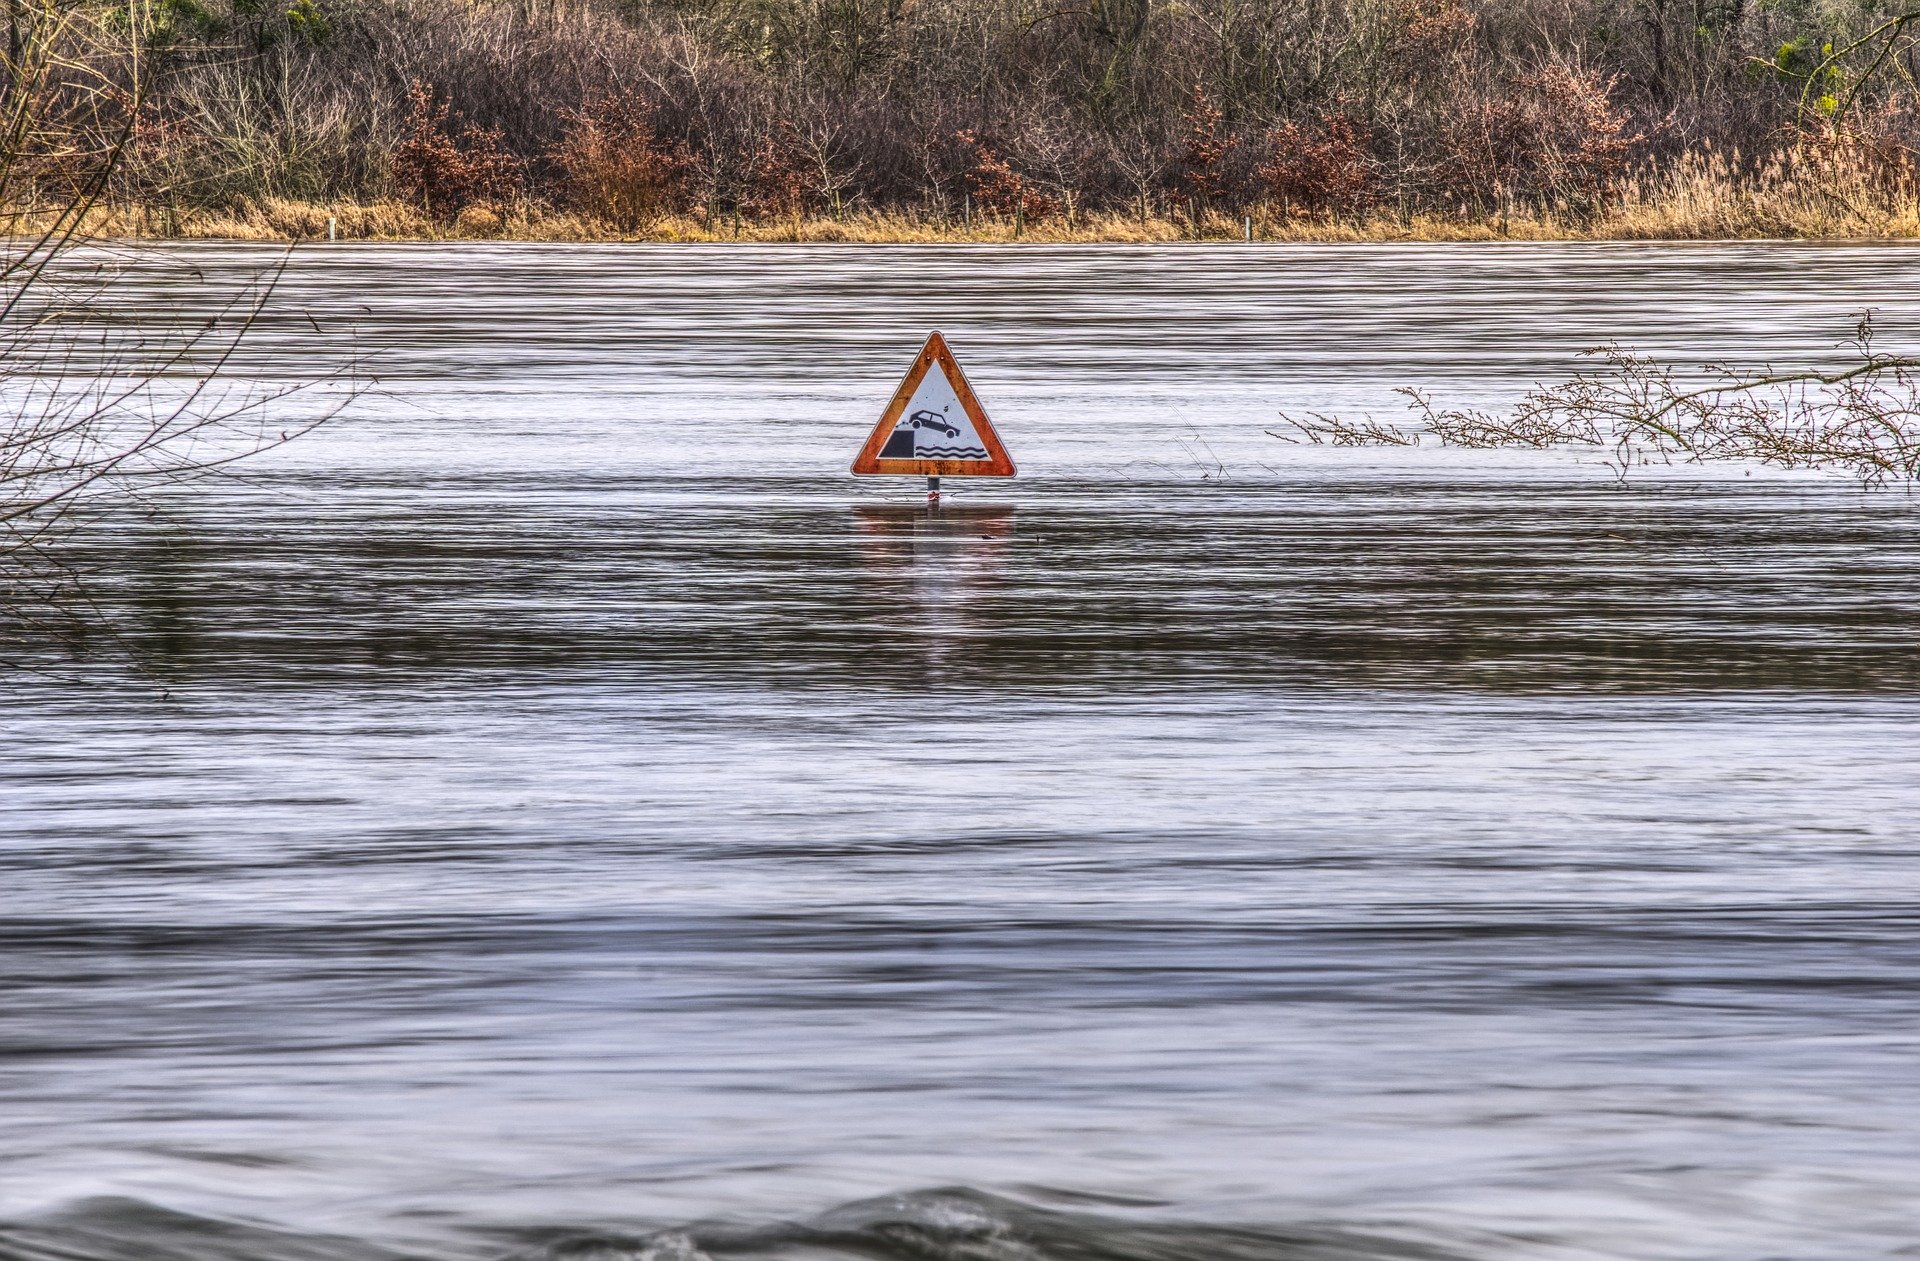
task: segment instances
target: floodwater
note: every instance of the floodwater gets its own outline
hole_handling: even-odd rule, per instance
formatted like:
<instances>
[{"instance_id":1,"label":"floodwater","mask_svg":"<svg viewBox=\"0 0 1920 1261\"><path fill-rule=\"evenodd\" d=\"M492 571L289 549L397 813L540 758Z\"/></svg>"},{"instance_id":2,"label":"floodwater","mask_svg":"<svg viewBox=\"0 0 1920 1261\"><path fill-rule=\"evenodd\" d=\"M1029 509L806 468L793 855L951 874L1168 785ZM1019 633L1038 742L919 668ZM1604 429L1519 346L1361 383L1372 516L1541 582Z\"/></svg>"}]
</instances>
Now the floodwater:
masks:
<instances>
[{"instance_id":1,"label":"floodwater","mask_svg":"<svg viewBox=\"0 0 1920 1261\"><path fill-rule=\"evenodd\" d=\"M93 519L57 547L85 591L7 629L0 763L0 1257L7 1261L390 1261L416 1259L1131 1261L1879 1258L1920 1251L1920 784L1920 499L1831 477L1734 468L1610 471L1595 454L1330 449L1273 438L1280 410L1402 415L1397 385L1496 405L1608 338L1689 360L1834 362L1854 311L1875 307L1890 350L1920 330L1920 251L1765 244L1362 248L313 247L300 251L234 370L273 379L313 371L352 337L379 381L332 424L244 470ZM911 481L849 478L845 467L928 329L946 332L1023 471L1016 481L957 484L934 517ZM112 300L133 313L215 302L274 255L209 245L138 257Z\"/></svg>"}]
</instances>

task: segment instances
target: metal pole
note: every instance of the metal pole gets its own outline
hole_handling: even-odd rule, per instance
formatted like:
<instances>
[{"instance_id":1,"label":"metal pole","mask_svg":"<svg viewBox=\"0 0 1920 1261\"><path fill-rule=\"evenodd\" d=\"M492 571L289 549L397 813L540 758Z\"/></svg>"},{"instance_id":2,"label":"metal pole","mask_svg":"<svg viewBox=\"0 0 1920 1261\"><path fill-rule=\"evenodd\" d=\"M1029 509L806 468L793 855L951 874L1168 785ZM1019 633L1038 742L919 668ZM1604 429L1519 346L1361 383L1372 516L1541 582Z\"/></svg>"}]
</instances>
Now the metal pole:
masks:
<instances>
[{"instance_id":1,"label":"metal pole","mask_svg":"<svg viewBox=\"0 0 1920 1261\"><path fill-rule=\"evenodd\" d=\"M1253 240L1253 232L1252 217L1249 215L1244 217L1243 224L1245 241L1250 242Z\"/></svg>"},{"instance_id":2,"label":"metal pole","mask_svg":"<svg viewBox=\"0 0 1920 1261\"><path fill-rule=\"evenodd\" d=\"M928 498L928 506L930 510L938 508L940 501L940 478L936 476L929 476L927 480Z\"/></svg>"},{"instance_id":3,"label":"metal pole","mask_svg":"<svg viewBox=\"0 0 1920 1261\"><path fill-rule=\"evenodd\" d=\"M331 242L337 240L337 219L333 216L329 216L327 220L327 240Z\"/></svg>"}]
</instances>

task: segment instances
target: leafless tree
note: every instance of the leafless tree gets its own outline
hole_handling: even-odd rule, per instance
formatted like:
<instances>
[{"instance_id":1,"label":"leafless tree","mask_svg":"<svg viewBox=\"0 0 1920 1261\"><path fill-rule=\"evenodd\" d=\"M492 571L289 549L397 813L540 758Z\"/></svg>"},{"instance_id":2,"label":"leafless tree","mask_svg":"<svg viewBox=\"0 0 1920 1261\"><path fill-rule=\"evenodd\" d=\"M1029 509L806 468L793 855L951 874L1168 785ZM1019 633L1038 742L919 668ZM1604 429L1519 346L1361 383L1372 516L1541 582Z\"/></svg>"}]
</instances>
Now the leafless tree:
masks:
<instances>
[{"instance_id":1,"label":"leafless tree","mask_svg":"<svg viewBox=\"0 0 1920 1261\"><path fill-rule=\"evenodd\" d=\"M138 251L90 248L83 236L89 218L127 155L145 104L150 15L138 5L127 19L71 0L10 0L7 48L0 54L0 106L6 126L0 138L0 279L0 553L17 561L81 506L106 494L126 495L211 474L295 437L328 418L352 386L351 357L306 372L292 384L264 385L232 370L236 351L275 291L285 262L205 312L128 312L123 285L137 267ZM286 406L295 394L317 405Z\"/></svg>"}]
</instances>

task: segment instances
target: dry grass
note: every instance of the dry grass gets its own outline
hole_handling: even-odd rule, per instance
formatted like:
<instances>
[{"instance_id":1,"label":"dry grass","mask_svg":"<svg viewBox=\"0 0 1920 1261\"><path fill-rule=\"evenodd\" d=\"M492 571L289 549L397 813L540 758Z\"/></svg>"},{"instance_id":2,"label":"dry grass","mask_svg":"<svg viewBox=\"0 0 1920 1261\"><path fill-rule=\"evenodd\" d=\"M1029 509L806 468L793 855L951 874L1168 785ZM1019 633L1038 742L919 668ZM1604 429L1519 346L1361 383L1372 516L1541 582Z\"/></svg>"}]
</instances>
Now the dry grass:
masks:
<instances>
[{"instance_id":1,"label":"dry grass","mask_svg":"<svg viewBox=\"0 0 1920 1261\"><path fill-rule=\"evenodd\" d=\"M1737 156L1709 151L1688 154L1668 170L1639 179L1618 211L1604 225L1611 239L1836 238L1912 238L1920 235L1920 200L1906 178L1892 178L1858 165L1784 153L1774 156L1749 176L1739 174Z\"/></svg>"},{"instance_id":2,"label":"dry grass","mask_svg":"<svg viewBox=\"0 0 1920 1261\"><path fill-rule=\"evenodd\" d=\"M1197 225L1185 219L1093 214L1023 222L976 213L970 227L954 218L920 213L850 213L842 217L736 218L730 214L667 214L632 231L536 203L503 207L469 206L450 221L432 217L417 205L395 200L324 205L270 198L221 212L101 205L90 214L84 230L93 236L291 241L325 238L330 217L341 239L390 241L484 239L547 241L949 243L961 242L1130 243L1242 239L1246 226L1240 215L1203 215ZM1920 198L1909 182L1811 156L1781 155L1746 171L1735 155L1701 150L1663 170L1642 172L1599 217L1516 208L1506 214L1400 214L1380 207L1358 216L1284 216L1264 208L1252 214L1252 233L1260 241L1319 242L1550 240L1803 239L1920 239Z\"/></svg>"}]
</instances>

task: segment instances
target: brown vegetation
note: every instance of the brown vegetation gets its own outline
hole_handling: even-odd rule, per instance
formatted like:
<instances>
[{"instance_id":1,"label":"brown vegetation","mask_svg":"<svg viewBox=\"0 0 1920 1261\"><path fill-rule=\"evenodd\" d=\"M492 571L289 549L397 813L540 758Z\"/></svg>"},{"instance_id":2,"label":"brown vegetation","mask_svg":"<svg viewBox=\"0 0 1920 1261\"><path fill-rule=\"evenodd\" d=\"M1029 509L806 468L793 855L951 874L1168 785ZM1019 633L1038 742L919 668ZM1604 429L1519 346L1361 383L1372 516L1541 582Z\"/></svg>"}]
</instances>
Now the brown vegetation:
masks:
<instances>
[{"instance_id":1,"label":"brown vegetation","mask_svg":"<svg viewBox=\"0 0 1920 1261\"><path fill-rule=\"evenodd\" d=\"M1340 112L1322 113L1309 124L1284 119L1267 134L1268 157L1257 172L1269 205L1277 203L1283 214L1293 218L1320 215L1358 217L1379 200L1380 175L1367 128Z\"/></svg>"},{"instance_id":2,"label":"brown vegetation","mask_svg":"<svg viewBox=\"0 0 1920 1261\"><path fill-rule=\"evenodd\" d=\"M652 106L636 92L601 95L564 115L564 132L550 155L557 172L555 191L558 199L568 210L627 234L684 206L686 173L693 163L685 148L663 142L654 127Z\"/></svg>"},{"instance_id":3,"label":"brown vegetation","mask_svg":"<svg viewBox=\"0 0 1920 1261\"><path fill-rule=\"evenodd\" d=\"M503 232L623 236L960 235L1238 235L1249 217L1264 237L1911 234L1915 217L1920 15L1885 0L1708 0L1685 7L1656 0L1134 0L1036 8L1016 0L849 0L818 6L759 0L284 0L171 0L143 48L132 146L103 195L112 221L198 234L220 225L270 232L284 203L326 209L340 224L380 222L369 234L456 234L493 222ZM88 109L78 94L58 137L37 143L31 179L11 189L14 207L42 204L66 181L62 155L106 142L125 109ZM67 59L107 85L130 82L129 62L94 55Z\"/></svg>"},{"instance_id":4,"label":"brown vegetation","mask_svg":"<svg viewBox=\"0 0 1920 1261\"><path fill-rule=\"evenodd\" d=\"M451 218L477 203L504 203L513 197L523 178L524 161L505 150L500 127L480 128L462 118L450 118L450 106L436 99L428 85L415 78L408 87L409 108L388 160L394 189L436 218Z\"/></svg>"}]
</instances>

